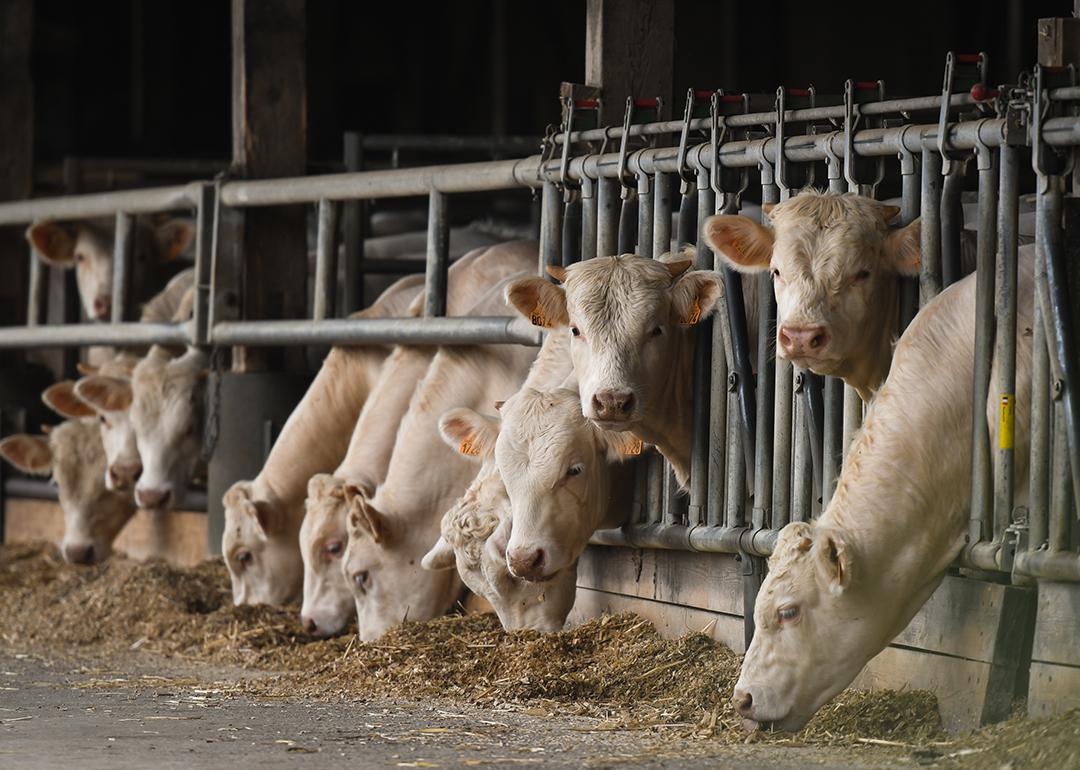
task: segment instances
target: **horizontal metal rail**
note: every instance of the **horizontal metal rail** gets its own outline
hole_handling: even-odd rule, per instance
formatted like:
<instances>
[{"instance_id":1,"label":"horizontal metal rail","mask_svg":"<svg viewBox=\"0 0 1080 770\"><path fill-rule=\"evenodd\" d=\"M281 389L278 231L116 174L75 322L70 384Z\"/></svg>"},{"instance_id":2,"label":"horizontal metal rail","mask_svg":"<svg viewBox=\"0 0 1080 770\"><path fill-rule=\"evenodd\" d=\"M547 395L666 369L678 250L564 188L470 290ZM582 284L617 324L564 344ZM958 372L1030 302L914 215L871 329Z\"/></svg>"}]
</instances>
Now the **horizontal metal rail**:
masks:
<instances>
[{"instance_id":1,"label":"horizontal metal rail","mask_svg":"<svg viewBox=\"0 0 1080 770\"><path fill-rule=\"evenodd\" d=\"M58 501L58 491L55 485L45 480L25 478L11 478L4 482L4 495L13 498ZM203 490L194 489L186 492L181 510L188 512L205 513L207 509L207 493Z\"/></svg>"},{"instance_id":2,"label":"horizontal metal rail","mask_svg":"<svg viewBox=\"0 0 1080 770\"><path fill-rule=\"evenodd\" d=\"M41 347L76 347L96 345L118 346L185 345L191 342L189 324L173 324L125 322L121 323L98 323L47 325L24 327L0 327L0 349L11 349Z\"/></svg>"},{"instance_id":3,"label":"horizontal metal rail","mask_svg":"<svg viewBox=\"0 0 1080 770\"><path fill-rule=\"evenodd\" d=\"M433 317L429 318L335 319L319 321L292 320L248 321L219 322L211 331L211 345L275 346L280 345L368 344L467 345L482 344L506 344L539 345L543 341L540 330L521 317Z\"/></svg>"},{"instance_id":4,"label":"horizontal metal rail","mask_svg":"<svg viewBox=\"0 0 1080 770\"><path fill-rule=\"evenodd\" d=\"M114 216L118 211L130 214L141 214L192 208L196 205L199 183L192 183L187 185L36 199L0 204L0 226L7 225L27 224L44 219L85 219Z\"/></svg>"}]
</instances>

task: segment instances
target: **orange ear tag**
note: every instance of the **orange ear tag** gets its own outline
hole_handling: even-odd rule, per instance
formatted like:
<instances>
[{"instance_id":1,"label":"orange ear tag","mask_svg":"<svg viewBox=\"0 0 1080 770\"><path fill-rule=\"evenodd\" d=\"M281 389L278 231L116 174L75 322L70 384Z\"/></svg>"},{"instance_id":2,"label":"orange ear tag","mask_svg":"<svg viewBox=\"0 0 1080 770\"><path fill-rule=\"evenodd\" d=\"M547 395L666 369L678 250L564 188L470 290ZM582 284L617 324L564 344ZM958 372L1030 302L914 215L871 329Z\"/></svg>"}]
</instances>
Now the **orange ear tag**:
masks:
<instances>
[{"instance_id":1,"label":"orange ear tag","mask_svg":"<svg viewBox=\"0 0 1080 770\"><path fill-rule=\"evenodd\" d=\"M480 456L480 449L468 439L462 441L459 447L459 452L464 455L469 456Z\"/></svg>"},{"instance_id":2,"label":"orange ear tag","mask_svg":"<svg viewBox=\"0 0 1080 770\"><path fill-rule=\"evenodd\" d=\"M635 438L632 442L625 446L623 453L624 456L637 456L642 453L644 446L644 442L639 438Z\"/></svg>"},{"instance_id":3,"label":"orange ear tag","mask_svg":"<svg viewBox=\"0 0 1080 770\"><path fill-rule=\"evenodd\" d=\"M530 317L530 321L534 326L546 327L547 321L542 305L538 303L534 308Z\"/></svg>"},{"instance_id":4,"label":"orange ear tag","mask_svg":"<svg viewBox=\"0 0 1080 770\"><path fill-rule=\"evenodd\" d=\"M699 300L695 298L694 302L690 310L688 317L681 322L682 325L687 326L691 326L695 325L699 322L701 315L701 308Z\"/></svg>"}]
</instances>

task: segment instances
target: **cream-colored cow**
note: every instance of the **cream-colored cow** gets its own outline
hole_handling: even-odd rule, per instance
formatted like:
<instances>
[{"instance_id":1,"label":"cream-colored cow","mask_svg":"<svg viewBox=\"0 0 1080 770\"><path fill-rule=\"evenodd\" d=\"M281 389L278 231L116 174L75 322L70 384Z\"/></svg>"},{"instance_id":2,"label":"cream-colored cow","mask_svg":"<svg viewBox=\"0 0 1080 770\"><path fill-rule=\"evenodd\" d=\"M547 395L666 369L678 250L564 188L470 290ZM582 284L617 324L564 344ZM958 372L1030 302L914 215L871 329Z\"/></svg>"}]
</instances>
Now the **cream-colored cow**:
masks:
<instances>
[{"instance_id":1,"label":"cream-colored cow","mask_svg":"<svg viewBox=\"0 0 1080 770\"><path fill-rule=\"evenodd\" d=\"M792 523L781 531L754 609L756 631L734 693L734 704L751 728L759 726L799 730L821 706L848 685L863 667L903 629L935 589L965 543L971 492L971 402L975 325L975 276L970 276L942 292L918 314L897 345L889 375L871 402L861 431L854 439L829 507L815 523ZM1014 453L1017 490L1024 490L1028 455L1032 349L1033 261L1030 247L1022 247L1018 299ZM1000 393L991 393L986 412L993 447L998 445Z\"/></svg>"},{"instance_id":2,"label":"cream-colored cow","mask_svg":"<svg viewBox=\"0 0 1080 770\"><path fill-rule=\"evenodd\" d=\"M821 193L810 190L772 207L766 206L772 230L744 216L713 216L703 223L704 240L734 269L747 273L771 272L777 304L776 349L779 355L817 373L842 378L866 401L888 373L899 316L898 275L918 276L920 256L920 219L900 229L890 230L887 226L900 209L852 194Z\"/></svg>"}]
</instances>

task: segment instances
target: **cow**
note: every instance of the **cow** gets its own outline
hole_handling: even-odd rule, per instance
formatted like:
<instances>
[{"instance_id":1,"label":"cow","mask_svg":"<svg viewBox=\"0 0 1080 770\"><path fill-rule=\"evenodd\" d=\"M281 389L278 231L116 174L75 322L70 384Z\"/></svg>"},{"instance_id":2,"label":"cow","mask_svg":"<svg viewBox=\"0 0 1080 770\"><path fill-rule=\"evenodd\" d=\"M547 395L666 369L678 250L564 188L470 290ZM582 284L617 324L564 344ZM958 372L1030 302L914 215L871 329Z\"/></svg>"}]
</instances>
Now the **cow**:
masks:
<instances>
[{"instance_id":1,"label":"cow","mask_svg":"<svg viewBox=\"0 0 1080 770\"><path fill-rule=\"evenodd\" d=\"M757 630L745 657L732 700L748 726L799 730L821 706L847 686L864 666L902 630L937 587L966 542L971 483L972 416L971 385L974 376L975 276L969 276L941 293L920 311L898 343L888 377L871 401L865 419L849 450L836 490L825 512L815 523L792 522L780 532L753 611ZM1017 490L1024 490L1028 457L1033 315L1033 261L1030 247L1022 247L1018 288L1014 453ZM993 447L998 445L1000 394L992 393L985 408Z\"/></svg>"},{"instance_id":2,"label":"cow","mask_svg":"<svg viewBox=\"0 0 1080 770\"><path fill-rule=\"evenodd\" d=\"M536 325L551 329L568 329L573 366L578 385L581 413L603 430L630 431L655 447L670 461L680 484L686 486L689 474L692 431L692 365L697 336L691 328L712 314L723 289L722 277L714 271L690 270L691 260L677 259L667 262L626 254L618 256L596 258L564 267L549 267L547 271L563 285L555 286L541 276L518 280L507 287L507 302Z\"/></svg>"},{"instance_id":3,"label":"cow","mask_svg":"<svg viewBox=\"0 0 1080 770\"><path fill-rule=\"evenodd\" d=\"M313 382L284 425L257 477L235 482L223 496L225 526L222 538L222 552L230 574L233 599L236 604L286 604L299 596L303 570L297 538L304 513L304 497L310 476L333 468L340 461L356 418L376 383L388 351L384 346L336 346L330 350ZM405 316L422 289L423 278L416 275L399 280L370 307L351 316L358 319Z\"/></svg>"},{"instance_id":4,"label":"cow","mask_svg":"<svg viewBox=\"0 0 1080 770\"><path fill-rule=\"evenodd\" d=\"M399 428L386 477L371 496L360 486L347 482L343 489L349 540L341 566L355 598L360 639L371 641L402 620L426 620L447 611L462 587L454 571L423 571L420 560L438 538L441 515L461 496L477 471L475 464L467 462L439 439L438 418L452 406L480 407L511 395L521 385L536 354L535 349L513 345L441 347L415 393ZM503 315L505 282L498 284L469 311L469 315Z\"/></svg>"},{"instance_id":5,"label":"cow","mask_svg":"<svg viewBox=\"0 0 1080 770\"><path fill-rule=\"evenodd\" d=\"M899 295L897 276L919 275L921 226L919 218L903 228L889 230L888 224L900 210L862 196L808 191L779 204L764 207L772 230L745 216L723 215L709 217L703 224L704 241L733 269L748 273L771 272L777 304L776 348L778 355L816 373L842 378L866 401L888 373L897 328Z\"/></svg>"},{"instance_id":6,"label":"cow","mask_svg":"<svg viewBox=\"0 0 1080 770\"><path fill-rule=\"evenodd\" d=\"M87 317L97 321L108 321L110 316L113 280L113 257L114 231L111 223L89 220L74 222L41 221L33 223L26 232L26 238L43 260L50 265L66 269L75 269L80 298ZM156 225L140 219L136 226L136 246L133 268L142 268L135 275L144 274L146 286L154 292L167 275L163 267L187 251L194 239L194 224L188 219L169 219ZM149 292L136 291L136 295L149 296Z\"/></svg>"},{"instance_id":7,"label":"cow","mask_svg":"<svg viewBox=\"0 0 1080 770\"><path fill-rule=\"evenodd\" d=\"M105 487L105 456L96 417L82 417L68 420L50 429L45 436L18 434L0 440L0 455L18 469L33 475L52 476L57 486L59 501L64 517L64 532L60 547L64 560L73 564L95 564L105 559L112 553L112 543L136 510L131 493L110 490Z\"/></svg>"}]
</instances>

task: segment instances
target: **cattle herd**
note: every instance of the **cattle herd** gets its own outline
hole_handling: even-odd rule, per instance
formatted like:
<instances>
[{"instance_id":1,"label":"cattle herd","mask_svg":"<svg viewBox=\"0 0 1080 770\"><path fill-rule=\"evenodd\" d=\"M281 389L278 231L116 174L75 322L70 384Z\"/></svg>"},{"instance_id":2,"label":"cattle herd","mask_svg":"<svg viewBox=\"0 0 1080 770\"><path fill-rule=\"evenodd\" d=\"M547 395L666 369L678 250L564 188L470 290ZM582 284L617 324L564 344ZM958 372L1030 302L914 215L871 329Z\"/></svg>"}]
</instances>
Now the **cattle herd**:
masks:
<instances>
[{"instance_id":1,"label":"cattle herd","mask_svg":"<svg viewBox=\"0 0 1080 770\"><path fill-rule=\"evenodd\" d=\"M282 604L301 600L301 624L312 635L336 635L355 620L361 640L373 640L400 621L432 619L448 611L466 588L489 601L506 629L560 630L574 602L577 561L595 529L618 526L629 507L629 459L651 444L669 461L681 486L688 484L693 429L691 384L697 324L712 315L725 289L719 272L692 269L692 259L678 251L655 260L629 255L599 257L536 276L537 243L517 241L476 248L450 265L447 315L504 316L510 308L547 332L540 346L335 346L283 428L257 477L236 481L224 496L225 526L222 547L235 602ZM835 494L816 521L791 523L780 532L754 612L757 629L732 700L748 725L798 729L905 626L936 587L963 545L969 499L975 304L974 275L957 282L924 306L897 343L899 276L919 273L920 222L891 228L898 209L867 198L808 191L763 211L770 228L744 216L714 216L702 222L704 240L732 269L771 278L777 299L776 353L803 368L841 378L867 401L865 423L850 447ZM0 442L3 456L20 470L54 477L65 517L64 558L77 564L100 561L137 506L164 515L181 503L199 465L207 362L203 353L154 347L148 351L109 351L77 381L58 383L44 393L45 403L69 419L42 436L17 435ZM27 234L42 258L77 268L82 302L91 319L109 315L110 239L90 230L39 222ZM1017 346L1016 488L1022 491L1030 380L1033 256L1021 248ZM423 306L423 279L412 275L389 286L359 317L416 316ZM178 273L143 309L143 319L185 321L191 313L191 271ZM147 232L148 261L177 256L191 241L191 226L174 219ZM747 315L757 317L755 278L746 279ZM991 436L999 429L993 404L987 404Z\"/></svg>"}]
</instances>

